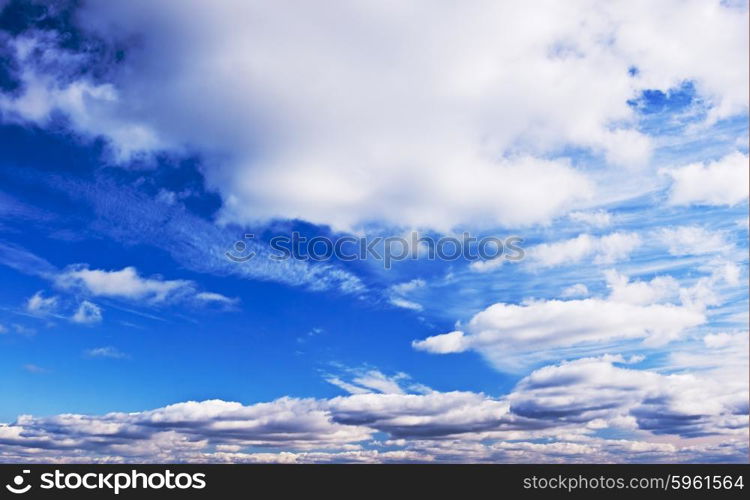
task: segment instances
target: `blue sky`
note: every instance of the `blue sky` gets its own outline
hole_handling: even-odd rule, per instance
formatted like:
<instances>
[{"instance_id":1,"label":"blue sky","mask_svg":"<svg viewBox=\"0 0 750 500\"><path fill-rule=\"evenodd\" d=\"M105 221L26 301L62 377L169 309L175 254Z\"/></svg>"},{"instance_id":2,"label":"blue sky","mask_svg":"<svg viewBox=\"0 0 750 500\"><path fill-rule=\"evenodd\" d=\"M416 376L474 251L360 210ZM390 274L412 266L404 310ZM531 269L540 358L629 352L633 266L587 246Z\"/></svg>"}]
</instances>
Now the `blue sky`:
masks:
<instances>
[{"instance_id":1,"label":"blue sky","mask_svg":"<svg viewBox=\"0 0 750 500\"><path fill-rule=\"evenodd\" d=\"M739 2L613 3L606 7L487 3L473 8L445 4L383 7L371 2L326 7L223 1L210 10L200 2L0 2L0 461L414 462L562 462L747 461L748 161L747 3ZM269 260L269 240L296 231L310 237L455 236L521 236L526 257L521 262L408 259L387 269L378 260ZM224 255L249 232L255 259L234 263Z\"/></svg>"}]
</instances>

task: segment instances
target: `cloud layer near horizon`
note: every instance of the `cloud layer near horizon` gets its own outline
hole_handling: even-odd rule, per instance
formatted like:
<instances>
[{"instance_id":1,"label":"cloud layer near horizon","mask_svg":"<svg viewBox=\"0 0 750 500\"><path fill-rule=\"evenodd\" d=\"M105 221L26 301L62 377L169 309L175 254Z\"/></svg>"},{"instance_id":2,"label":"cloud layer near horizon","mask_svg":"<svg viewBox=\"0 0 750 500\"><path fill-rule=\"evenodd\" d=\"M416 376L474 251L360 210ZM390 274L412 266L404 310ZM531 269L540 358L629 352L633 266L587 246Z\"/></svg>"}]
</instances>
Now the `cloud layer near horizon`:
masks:
<instances>
[{"instance_id":1,"label":"cloud layer near horizon","mask_svg":"<svg viewBox=\"0 0 750 500\"><path fill-rule=\"evenodd\" d=\"M731 461L747 447L742 438L748 414L745 383L713 380L715 370L706 376L661 374L627 367L629 361L617 356L604 356L545 366L524 377L509 395L498 398L471 392L438 392L422 387L425 393L407 393L398 383L408 377L402 374L393 378L371 370L367 376L389 382L372 389L329 399L302 399L286 397L271 402L248 405L218 400L184 402L149 411L96 416L69 414L46 417L21 416L13 423L0 425L0 461L190 461L454 461L558 461L599 460L638 461L687 461L708 459L715 453ZM630 440L604 439L596 431L609 428L631 433ZM743 345L743 335L735 335L724 343ZM532 443L541 438L554 438L557 442L542 446ZM461 441L459 448L441 449L445 444ZM670 440L653 440L658 435L672 436ZM386 440L376 439L376 433L386 433Z\"/></svg>"}]
</instances>

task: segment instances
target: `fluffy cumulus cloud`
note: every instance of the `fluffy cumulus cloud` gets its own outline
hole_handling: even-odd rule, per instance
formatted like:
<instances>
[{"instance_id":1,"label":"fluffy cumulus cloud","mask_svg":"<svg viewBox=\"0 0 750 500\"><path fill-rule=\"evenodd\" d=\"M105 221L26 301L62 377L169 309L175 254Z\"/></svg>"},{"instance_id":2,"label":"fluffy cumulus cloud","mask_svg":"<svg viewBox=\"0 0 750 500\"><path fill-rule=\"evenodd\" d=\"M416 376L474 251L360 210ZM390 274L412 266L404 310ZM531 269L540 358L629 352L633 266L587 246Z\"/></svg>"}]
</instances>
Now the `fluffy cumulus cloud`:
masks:
<instances>
[{"instance_id":1,"label":"fluffy cumulus cloud","mask_svg":"<svg viewBox=\"0 0 750 500\"><path fill-rule=\"evenodd\" d=\"M111 271L91 269L85 266L74 266L61 273L57 278L57 285L63 288L81 287L95 296L114 297L133 299L141 299L156 302L163 302L171 295L187 288L191 290L193 285L190 281L182 280L169 280L146 278L139 276L135 268L131 267Z\"/></svg>"},{"instance_id":2,"label":"fluffy cumulus cloud","mask_svg":"<svg viewBox=\"0 0 750 500\"><path fill-rule=\"evenodd\" d=\"M704 163L694 163L679 168L664 170L673 180L668 202L674 205L736 205L748 199L748 193L750 189L750 172L748 155L736 152L715 161Z\"/></svg>"},{"instance_id":3,"label":"fluffy cumulus cloud","mask_svg":"<svg viewBox=\"0 0 750 500\"><path fill-rule=\"evenodd\" d=\"M48 264L43 272L35 271L52 283L57 290L65 293L47 296L42 290L25 300L24 311L33 316L48 319L60 319L79 324L88 325L100 323L103 319L102 307L90 300L81 297L121 300L145 306L163 306L179 303L230 310L239 303L239 299L231 298L215 292L199 291L198 285L190 280L168 280L159 275L148 277L141 276L137 269L131 266L118 270L91 269L88 265L80 264L69 266L59 271ZM16 267L21 271L27 273L33 272L24 265Z\"/></svg>"},{"instance_id":4,"label":"fluffy cumulus cloud","mask_svg":"<svg viewBox=\"0 0 750 500\"><path fill-rule=\"evenodd\" d=\"M580 297L584 297L588 296L590 292L585 284L578 283L567 287L561 291L561 297L564 298Z\"/></svg>"},{"instance_id":5,"label":"fluffy cumulus cloud","mask_svg":"<svg viewBox=\"0 0 750 500\"><path fill-rule=\"evenodd\" d=\"M45 297L42 291L39 291L29 298L27 300L25 306L26 311L34 315L44 315L56 313L59 305L59 298L55 296Z\"/></svg>"},{"instance_id":6,"label":"fluffy cumulus cloud","mask_svg":"<svg viewBox=\"0 0 750 500\"><path fill-rule=\"evenodd\" d=\"M93 324L101 322L103 317L102 310L98 305L88 300L75 301L68 297L63 297L56 295L46 297L43 291L39 291L25 301L24 308L25 312L33 316L49 320L59 319L71 321L80 324Z\"/></svg>"},{"instance_id":7,"label":"fluffy cumulus cloud","mask_svg":"<svg viewBox=\"0 0 750 500\"><path fill-rule=\"evenodd\" d=\"M527 300L517 304L496 303L474 315L466 324L451 332L432 336L411 342L415 349L437 354L459 353L471 350L479 352L500 370L516 372L540 362L591 353L607 351L613 343L637 341L644 347L659 347L684 337L696 327L706 324L713 308L723 303L724 294L735 290L739 283L740 269L734 262L717 261L705 268L706 274L684 284L669 275L657 276L648 281L631 279L627 276L614 270L609 270L604 273L608 294L602 297L590 296L587 287L580 284L564 289L562 295L568 299Z\"/></svg>"},{"instance_id":8,"label":"fluffy cumulus cloud","mask_svg":"<svg viewBox=\"0 0 750 500\"><path fill-rule=\"evenodd\" d=\"M102 235L164 250L190 272L275 281L316 290L338 290L364 298L371 286L337 263L270 262L265 244L248 240L243 250L258 255L247 267L224 258L238 225L298 219L360 234L392 228L444 233L514 227L532 234L524 262L507 266L499 259L452 267L441 281L425 267L382 285L380 301L416 315L431 329L434 311L466 320L413 341L411 348L431 354L476 353L516 384L503 394L429 388L403 373L332 364L320 371L336 397L282 397L268 402L186 401L131 413L24 415L0 425L0 462L62 461L205 462L598 462L747 461L748 380L748 334L736 328L739 307L746 316L745 247L727 223L714 224L715 210L737 212L748 199L748 155L737 142L708 157L690 151L664 168L674 137L648 135L676 124L647 115L645 90L672 100L674 90L690 87L689 135L748 113L748 6L720 0L512 1L325 2L232 0L210 3L195 0L71 2L74 41L48 23L15 34L0 32L0 52L15 88L0 90L0 122L66 129L78 141L103 140L107 170L153 167L153 158L193 158L207 189L221 198L211 221L190 211L179 195L159 185L154 195L101 179L92 187L70 180L64 188L93 207ZM44 320L96 326L111 304L167 309L180 305L236 309L239 299L206 290L194 280L151 274L139 265L105 269L82 263L59 268L15 245L0 242L0 262L51 285L25 300L17 312ZM140 356L132 347L93 342L74 351L86 364L124 364ZM0 215L23 213L16 202L0 192ZM476 274L501 267L512 279L506 284ZM42 378L49 373L45 363L24 368ZM6 322L0 333L21 332L22 326ZM661 202L659 226L646 220L658 207Z\"/></svg>"},{"instance_id":9,"label":"fluffy cumulus cloud","mask_svg":"<svg viewBox=\"0 0 750 500\"><path fill-rule=\"evenodd\" d=\"M248 405L218 400L180 403L148 411L97 416L69 414L40 418L26 415L9 424L0 425L0 460L37 460L156 461L257 462L518 461L581 461L596 456L618 461L705 460L737 461L746 449L743 434L747 417L747 387L737 383L724 385L708 376L668 375L623 366L625 360L617 356L605 356L546 366L523 378L510 394L497 398L470 392L403 393L391 390L355 394L327 399L282 398L271 402ZM631 434L631 439L603 439L596 433L605 427ZM648 437L672 436L659 442L648 442ZM539 438L557 438L555 443L540 444Z\"/></svg>"},{"instance_id":10,"label":"fluffy cumulus cloud","mask_svg":"<svg viewBox=\"0 0 750 500\"><path fill-rule=\"evenodd\" d=\"M78 307L71 320L77 323L88 324L97 323L102 320L101 308L90 301L84 300Z\"/></svg>"},{"instance_id":11,"label":"fluffy cumulus cloud","mask_svg":"<svg viewBox=\"0 0 750 500\"><path fill-rule=\"evenodd\" d=\"M463 329L412 342L415 349L441 354L477 350L485 356L500 369L515 371L534 359L554 358L560 355L549 351L574 346L604 344L617 340L640 339L651 345L661 345L677 338L688 328L698 326L707 320L700 312L683 307L667 304L635 305L630 303L594 298L573 300L553 300L528 302L520 305L500 303L495 304L475 315Z\"/></svg>"},{"instance_id":12,"label":"fluffy cumulus cloud","mask_svg":"<svg viewBox=\"0 0 750 500\"><path fill-rule=\"evenodd\" d=\"M615 232L604 236L598 237L587 234L582 234L574 238L562 241L550 243L543 243L530 248L527 255L529 265L538 268L547 268L580 263L582 260L592 258L595 264L607 264L626 259L641 243L641 238L637 233L629 232Z\"/></svg>"},{"instance_id":13,"label":"fluffy cumulus cloud","mask_svg":"<svg viewBox=\"0 0 750 500\"><path fill-rule=\"evenodd\" d=\"M91 269L85 265L73 265L56 274L52 279L57 287L64 290L82 292L96 297L115 298L141 302L156 305L177 301L189 300L199 304L217 304L227 306L235 304L238 300L213 292L199 292L195 283L189 280L167 280L160 276L150 277L142 277L135 268L131 266L118 270L111 270ZM91 303L85 301L77 313L92 312Z\"/></svg>"},{"instance_id":14,"label":"fluffy cumulus cloud","mask_svg":"<svg viewBox=\"0 0 750 500\"><path fill-rule=\"evenodd\" d=\"M676 256L691 255L699 255L724 252L730 249L731 245L727 242L725 236L722 232L709 230L700 226L679 226L660 229L655 235L657 240L666 247L669 253Z\"/></svg>"},{"instance_id":15,"label":"fluffy cumulus cloud","mask_svg":"<svg viewBox=\"0 0 750 500\"><path fill-rule=\"evenodd\" d=\"M671 301L678 297L680 289L679 282L671 276L658 276L647 282L643 281L631 281L628 276L621 274L614 270L610 270L604 273L610 293L610 299L616 302L627 303L637 305L644 305Z\"/></svg>"},{"instance_id":16,"label":"fluffy cumulus cloud","mask_svg":"<svg viewBox=\"0 0 750 500\"><path fill-rule=\"evenodd\" d=\"M711 377L701 377L691 374L677 374L665 375L649 371L630 369L614 364L625 361L619 357L606 356L602 358L586 358L540 369L523 379L509 399L511 411L525 417L547 419L557 422L566 421L592 424L630 426L657 434L677 434L685 436L699 436L716 432L739 435L746 431L746 416L748 412L747 384L724 383Z\"/></svg>"},{"instance_id":17,"label":"fluffy cumulus cloud","mask_svg":"<svg viewBox=\"0 0 750 500\"><path fill-rule=\"evenodd\" d=\"M748 80L742 64L747 58L746 10L720 1L608 2L481 3L461 6L449 2L384 5L380 2L330 3L323 7L294 2L225 1L209 6L200 1L136 2L83 2L75 17L87 36L114 50L73 52L61 48L55 32L21 34L8 43L18 63L22 91L1 97L0 108L5 119L42 124L61 111L79 133L108 138L119 160L162 149L201 153L207 181L223 195L223 219L244 222L277 217L299 218L347 229L370 222L445 229L464 223L518 225L546 221L596 194L594 182L557 153L570 146L589 149L615 168L647 165L652 141L639 131L637 111L627 103L647 88L667 91L689 80L708 107L711 121L747 111ZM124 57L112 65L93 57L124 48ZM88 66L102 68L92 72L70 70Z\"/></svg>"}]
</instances>

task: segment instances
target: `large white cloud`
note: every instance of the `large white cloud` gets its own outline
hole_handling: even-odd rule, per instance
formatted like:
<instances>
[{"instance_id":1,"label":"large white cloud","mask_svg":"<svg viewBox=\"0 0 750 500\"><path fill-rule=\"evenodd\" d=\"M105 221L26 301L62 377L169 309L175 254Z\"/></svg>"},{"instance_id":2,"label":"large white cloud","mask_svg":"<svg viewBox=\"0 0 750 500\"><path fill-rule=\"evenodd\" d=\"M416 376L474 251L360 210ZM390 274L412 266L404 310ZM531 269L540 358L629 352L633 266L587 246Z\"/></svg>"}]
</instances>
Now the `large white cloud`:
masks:
<instances>
[{"instance_id":1,"label":"large white cloud","mask_svg":"<svg viewBox=\"0 0 750 500\"><path fill-rule=\"evenodd\" d=\"M622 346L640 341L640 348L656 348L683 338L694 328L706 324L710 316L742 290L738 287L743 270L736 262L716 258L699 268L703 275L687 277L681 281L669 275L659 275L647 281L630 278L614 270L604 271L608 295L573 299L588 296L588 288L572 287L561 292L567 299L529 299L516 303L496 303L475 314L463 325L459 322L456 330L412 341L414 349L437 354L458 353L468 351L480 352L493 366L502 371L519 372L530 366L548 361L612 352L613 345Z\"/></svg>"},{"instance_id":2,"label":"large white cloud","mask_svg":"<svg viewBox=\"0 0 750 500\"><path fill-rule=\"evenodd\" d=\"M686 329L703 323L707 320L701 312L670 304L635 305L630 303L593 298L575 300L554 300L529 302L520 305L497 303L478 313L460 330L412 342L415 349L441 354L477 350L500 369L515 371L534 359L546 359L560 357L559 353L549 354L553 350L585 345L606 345L614 340L641 339L653 345L660 345L675 339Z\"/></svg>"},{"instance_id":3,"label":"large white cloud","mask_svg":"<svg viewBox=\"0 0 750 500\"><path fill-rule=\"evenodd\" d=\"M482 2L469 5L449 2L387 3L371 1L317 5L302 2L192 1L85 2L77 17L84 29L126 49L126 58L104 71L104 79L55 78L62 61L79 57L53 50L55 40L40 35L15 41L27 91L1 101L7 118L43 123L54 109L68 114L74 127L86 134L107 136L121 155L164 148L203 153L207 180L223 194L225 219L248 221L272 217L297 218L347 228L372 221L444 229L466 222L516 225L545 221L592 194L593 184L580 172L549 156L571 145L603 153L611 164L644 165L651 147L649 138L637 131L635 112L627 103L643 89L668 89L692 80L714 119L745 111L748 85L744 64L747 58L746 9L717 1L619 2Z\"/></svg>"},{"instance_id":4,"label":"large white cloud","mask_svg":"<svg viewBox=\"0 0 750 500\"><path fill-rule=\"evenodd\" d=\"M701 377L691 374L677 374L665 375L650 371L625 368L614 364L623 358L606 357L600 358L587 358L539 369L521 381L509 397L511 412L524 417L576 422L591 422L598 418L607 421L632 419L633 427L659 434L667 433L694 436L708 434L722 427L724 432L737 434L747 432L746 416L748 411L747 384L705 376Z\"/></svg>"}]
</instances>

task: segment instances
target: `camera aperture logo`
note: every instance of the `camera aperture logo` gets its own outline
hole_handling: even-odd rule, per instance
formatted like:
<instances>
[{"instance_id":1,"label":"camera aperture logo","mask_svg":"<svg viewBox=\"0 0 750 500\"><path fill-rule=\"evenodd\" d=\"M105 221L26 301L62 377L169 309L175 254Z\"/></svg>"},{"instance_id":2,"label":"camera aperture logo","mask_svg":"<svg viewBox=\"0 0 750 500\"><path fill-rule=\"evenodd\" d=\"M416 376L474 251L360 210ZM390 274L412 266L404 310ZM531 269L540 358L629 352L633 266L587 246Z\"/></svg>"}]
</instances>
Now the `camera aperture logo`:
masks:
<instances>
[{"instance_id":1,"label":"camera aperture logo","mask_svg":"<svg viewBox=\"0 0 750 500\"><path fill-rule=\"evenodd\" d=\"M116 495L124 490L135 489L151 489L155 490L166 489L177 489L184 490L193 489L200 490L206 487L205 473L175 473L168 469L162 472L144 473L134 469L129 472L91 472L85 473L56 471L43 473L39 476L40 480L39 488L43 490L75 490L79 489L111 491ZM17 475L13 478L12 483L5 486L7 490L15 494L24 494L31 490L32 485L26 476L32 471L25 469L22 475Z\"/></svg>"},{"instance_id":2,"label":"camera aperture logo","mask_svg":"<svg viewBox=\"0 0 750 500\"><path fill-rule=\"evenodd\" d=\"M16 494L24 494L28 492L31 488L31 484L25 484L26 480L25 475L29 474L31 470L24 469L21 474L14 476L11 484L6 484L6 489L10 492Z\"/></svg>"}]
</instances>

